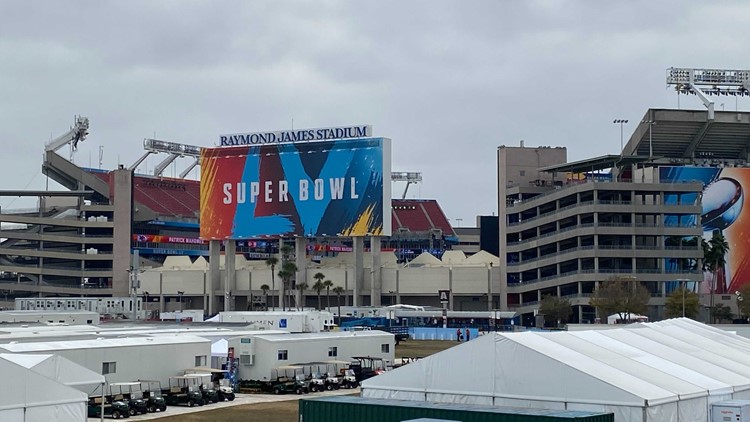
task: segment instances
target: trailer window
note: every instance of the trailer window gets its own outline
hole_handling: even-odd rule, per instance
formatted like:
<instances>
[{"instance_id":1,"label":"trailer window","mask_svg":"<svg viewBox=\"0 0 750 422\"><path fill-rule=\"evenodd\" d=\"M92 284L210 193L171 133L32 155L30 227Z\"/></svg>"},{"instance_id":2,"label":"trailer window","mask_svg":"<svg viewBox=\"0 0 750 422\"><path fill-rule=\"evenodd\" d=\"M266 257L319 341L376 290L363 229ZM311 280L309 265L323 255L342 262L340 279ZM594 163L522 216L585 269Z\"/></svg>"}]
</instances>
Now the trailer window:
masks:
<instances>
[{"instance_id":1,"label":"trailer window","mask_svg":"<svg viewBox=\"0 0 750 422\"><path fill-rule=\"evenodd\" d=\"M201 355L199 356L195 356L195 366L197 367L201 367L206 366L207 355Z\"/></svg>"},{"instance_id":2,"label":"trailer window","mask_svg":"<svg viewBox=\"0 0 750 422\"><path fill-rule=\"evenodd\" d=\"M386 343L387 344L381 344L381 352L384 353L389 353L389 347L390 345Z\"/></svg>"},{"instance_id":3,"label":"trailer window","mask_svg":"<svg viewBox=\"0 0 750 422\"><path fill-rule=\"evenodd\" d=\"M337 357L337 347L335 346L331 346L333 347L329 347L328 352L328 356L331 357Z\"/></svg>"},{"instance_id":4,"label":"trailer window","mask_svg":"<svg viewBox=\"0 0 750 422\"><path fill-rule=\"evenodd\" d=\"M102 375L104 375L116 373L116 362L103 362L102 367Z\"/></svg>"},{"instance_id":5,"label":"trailer window","mask_svg":"<svg viewBox=\"0 0 750 422\"><path fill-rule=\"evenodd\" d=\"M279 361L284 360L288 360L288 350L278 350L277 356Z\"/></svg>"}]
</instances>

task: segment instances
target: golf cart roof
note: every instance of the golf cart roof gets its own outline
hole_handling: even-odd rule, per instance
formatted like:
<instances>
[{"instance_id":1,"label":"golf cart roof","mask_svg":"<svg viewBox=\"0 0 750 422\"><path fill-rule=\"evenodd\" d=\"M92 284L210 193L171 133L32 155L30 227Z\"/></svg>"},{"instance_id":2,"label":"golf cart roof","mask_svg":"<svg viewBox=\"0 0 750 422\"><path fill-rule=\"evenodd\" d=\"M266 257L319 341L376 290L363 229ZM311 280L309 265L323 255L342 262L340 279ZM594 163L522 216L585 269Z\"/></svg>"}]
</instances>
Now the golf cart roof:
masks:
<instances>
[{"instance_id":1,"label":"golf cart roof","mask_svg":"<svg viewBox=\"0 0 750 422\"><path fill-rule=\"evenodd\" d=\"M302 366L292 365L289 365L285 366L280 366L274 369L288 370L286 369L303 369L303 367Z\"/></svg>"},{"instance_id":2,"label":"golf cart roof","mask_svg":"<svg viewBox=\"0 0 750 422\"><path fill-rule=\"evenodd\" d=\"M331 362L319 361L315 361L315 362L295 363L294 366L305 366L324 365L329 365L330 363Z\"/></svg>"},{"instance_id":3,"label":"golf cart roof","mask_svg":"<svg viewBox=\"0 0 750 422\"><path fill-rule=\"evenodd\" d=\"M139 379L138 382L143 383L162 383L158 380L140 379Z\"/></svg>"},{"instance_id":4,"label":"golf cart roof","mask_svg":"<svg viewBox=\"0 0 750 422\"><path fill-rule=\"evenodd\" d=\"M217 369L209 367L195 367L193 368L189 368L184 370L184 371L186 375L190 374L203 373L207 373L211 374L216 373L227 373L230 371L226 370Z\"/></svg>"},{"instance_id":5,"label":"golf cart roof","mask_svg":"<svg viewBox=\"0 0 750 422\"><path fill-rule=\"evenodd\" d=\"M194 379L196 377L192 376L183 375L181 376L173 376L169 379L182 380Z\"/></svg>"},{"instance_id":6,"label":"golf cart roof","mask_svg":"<svg viewBox=\"0 0 750 422\"><path fill-rule=\"evenodd\" d=\"M140 381L136 381L138 382L121 382L111 383L108 385L113 386L140 386Z\"/></svg>"},{"instance_id":7,"label":"golf cart roof","mask_svg":"<svg viewBox=\"0 0 750 422\"><path fill-rule=\"evenodd\" d=\"M329 364L340 365L348 365L352 362L349 361L337 360L332 360L325 362Z\"/></svg>"},{"instance_id":8,"label":"golf cart roof","mask_svg":"<svg viewBox=\"0 0 750 422\"><path fill-rule=\"evenodd\" d=\"M362 356L353 356L352 359L361 360L377 360L381 361L384 360L384 359L380 357Z\"/></svg>"}]
</instances>

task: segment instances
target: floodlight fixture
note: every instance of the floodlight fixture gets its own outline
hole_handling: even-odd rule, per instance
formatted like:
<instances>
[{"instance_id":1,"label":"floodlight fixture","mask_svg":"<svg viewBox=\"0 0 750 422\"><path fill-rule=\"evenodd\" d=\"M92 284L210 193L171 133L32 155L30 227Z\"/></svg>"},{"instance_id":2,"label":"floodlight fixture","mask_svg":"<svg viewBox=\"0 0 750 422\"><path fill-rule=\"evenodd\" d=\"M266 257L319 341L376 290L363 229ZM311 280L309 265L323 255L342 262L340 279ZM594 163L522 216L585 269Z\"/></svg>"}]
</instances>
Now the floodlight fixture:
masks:
<instances>
[{"instance_id":1,"label":"floodlight fixture","mask_svg":"<svg viewBox=\"0 0 750 422\"><path fill-rule=\"evenodd\" d=\"M674 86L677 94L692 94L697 95L708 109L708 120L714 120L714 103L706 96L713 95L736 96L750 96L750 70L722 69L684 68L672 68L667 69L666 81L668 86Z\"/></svg>"},{"instance_id":2,"label":"floodlight fixture","mask_svg":"<svg viewBox=\"0 0 750 422\"><path fill-rule=\"evenodd\" d=\"M175 154L181 156L199 157L200 155L201 147L153 139L146 138L144 141L144 150L156 153L162 153Z\"/></svg>"},{"instance_id":3,"label":"floodlight fixture","mask_svg":"<svg viewBox=\"0 0 750 422\"><path fill-rule=\"evenodd\" d=\"M406 186L401 199L405 199L408 191L409 186L414 183L422 182L422 172L391 172L391 181L397 182L398 181L406 181Z\"/></svg>"}]
</instances>

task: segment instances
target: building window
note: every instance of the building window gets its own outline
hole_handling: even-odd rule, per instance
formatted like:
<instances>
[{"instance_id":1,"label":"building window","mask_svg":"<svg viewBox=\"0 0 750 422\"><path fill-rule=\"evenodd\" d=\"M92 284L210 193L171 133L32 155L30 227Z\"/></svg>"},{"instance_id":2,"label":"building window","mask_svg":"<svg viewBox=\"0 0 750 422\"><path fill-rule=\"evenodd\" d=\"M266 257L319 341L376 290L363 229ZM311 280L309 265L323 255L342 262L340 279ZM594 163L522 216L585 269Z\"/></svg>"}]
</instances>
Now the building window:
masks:
<instances>
[{"instance_id":1,"label":"building window","mask_svg":"<svg viewBox=\"0 0 750 422\"><path fill-rule=\"evenodd\" d=\"M102 367L102 375L104 375L116 373L116 362L103 362Z\"/></svg>"},{"instance_id":2,"label":"building window","mask_svg":"<svg viewBox=\"0 0 750 422\"><path fill-rule=\"evenodd\" d=\"M520 170L520 176L523 177L525 176L525 170Z\"/></svg>"},{"instance_id":3,"label":"building window","mask_svg":"<svg viewBox=\"0 0 750 422\"><path fill-rule=\"evenodd\" d=\"M331 357L337 357L337 347L333 346L334 347L329 347L328 352L328 356Z\"/></svg>"},{"instance_id":4,"label":"building window","mask_svg":"<svg viewBox=\"0 0 750 422\"><path fill-rule=\"evenodd\" d=\"M389 353L390 345L388 344L381 344L381 352L384 353Z\"/></svg>"},{"instance_id":5,"label":"building window","mask_svg":"<svg viewBox=\"0 0 750 422\"><path fill-rule=\"evenodd\" d=\"M202 367L206 366L207 358L207 356L205 355L198 355L200 356L195 356L195 366L198 367Z\"/></svg>"},{"instance_id":6,"label":"building window","mask_svg":"<svg viewBox=\"0 0 750 422\"><path fill-rule=\"evenodd\" d=\"M284 361L288 360L288 350L278 350L277 356L277 360L282 361L282 360Z\"/></svg>"}]
</instances>

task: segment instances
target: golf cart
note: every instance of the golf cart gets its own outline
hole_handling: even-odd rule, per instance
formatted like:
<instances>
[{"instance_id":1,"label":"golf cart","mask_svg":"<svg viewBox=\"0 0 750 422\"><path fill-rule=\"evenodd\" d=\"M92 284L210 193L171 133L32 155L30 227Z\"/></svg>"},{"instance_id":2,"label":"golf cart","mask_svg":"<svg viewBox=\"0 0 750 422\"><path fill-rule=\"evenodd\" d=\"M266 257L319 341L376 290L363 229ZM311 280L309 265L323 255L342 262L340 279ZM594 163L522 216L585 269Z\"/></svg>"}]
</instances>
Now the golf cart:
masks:
<instances>
[{"instance_id":1,"label":"golf cart","mask_svg":"<svg viewBox=\"0 0 750 422\"><path fill-rule=\"evenodd\" d=\"M219 397L218 392L214 388L213 384L211 381L211 374L207 373L200 374L196 373L186 373L185 376L193 378L194 381L202 395L204 404L218 403Z\"/></svg>"},{"instance_id":2,"label":"golf cart","mask_svg":"<svg viewBox=\"0 0 750 422\"><path fill-rule=\"evenodd\" d=\"M276 380L270 382L270 389L273 394L277 394L294 393L299 394L308 393L310 390L310 385L302 371L303 367L299 366L282 366L273 370L275 377L272 372L272 378ZM288 375L291 371L291 377Z\"/></svg>"},{"instance_id":3,"label":"golf cart","mask_svg":"<svg viewBox=\"0 0 750 422\"><path fill-rule=\"evenodd\" d=\"M123 401L108 402L103 397L99 396L100 397L90 397L88 402L87 415L92 418L100 418L102 414L102 409L104 415L115 419L126 418L130 417L128 404ZM104 400L104 404L102 404L102 400Z\"/></svg>"},{"instance_id":4,"label":"golf cart","mask_svg":"<svg viewBox=\"0 0 750 422\"><path fill-rule=\"evenodd\" d=\"M188 371L191 374L197 374L210 377L210 384L217 393L218 397L218 401L233 401L235 398L234 390L226 376L229 371L206 367L195 367L197 368L192 368L185 371L187 376Z\"/></svg>"},{"instance_id":5,"label":"golf cart","mask_svg":"<svg viewBox=\"0 0 750 422\"><path fill-rule=\"evenodd\" d=\"M338 389L340 388L340 379L330 372L329 371L331 363L327 362L309 362L311 363L297 364L310 368L310 374L308 377L310 384L310 390L313 392Z\"/></svg>"},{"instance_id":6,"label":"golf cart","mask_svg":"<svg viewBox=\"0 0 750 422\"><path fill-rule=\"evenodd\" d=\"M350 368L354 373L358 382L362 381L385 372L386 365L383 358L366 356L355 356L350 364Z\"/></svg>"},{"instance_id":7,"label":"golf cart","mask_svg":"<svg viewBox=\"0 0 750 422\"><path fill-rule=\"evenodd\" d=\"M128 405L130 416L135 416L139 414L144 414L148 412L146 402L143 398L143 394L139 382L121 382L117 383L112 383L109 385L110 391L109 401L113 402L118 401L122 401Z\"/></svg>"},{"instance_id":8,"label":"golf cart","mask_svg":"<svg viewBox=\"0 0 750 422\"><path fill-rule=\"evenodd\" d=\"M193 377L179 376L175 376L169 378L169 388L162 389L162 394L165 398L168 405L186 405L189 407L204 405L203 396Z\"/></svg>"},{"instance_id":9,"label":"golf cart","mask_svg":"<svg viewBox=\"0 0 750 422\"><path fill-rule=\"evenodd\" d=\"M345 388L345 389L358 387L358 383L356 378L356 374L352 370L348 368L352 362L337 360L326 361L326 364L331 365L334 371L326 373L326 377L334 382L334 389Z\"/></svg>"},{"instance_id":10,"label":"golf cart","mask_svg":"<svg viewBox=\"0 0 750 422\"><path fill-rule=\"evenodd\" d=\"M154 380L139 380L143 394L143 398L146 402L147 408L149 413L154 413L157 411L165 411L167 407L166 400L162 395L162 391L160 381Z\"/></svg>"}]
</instances>

